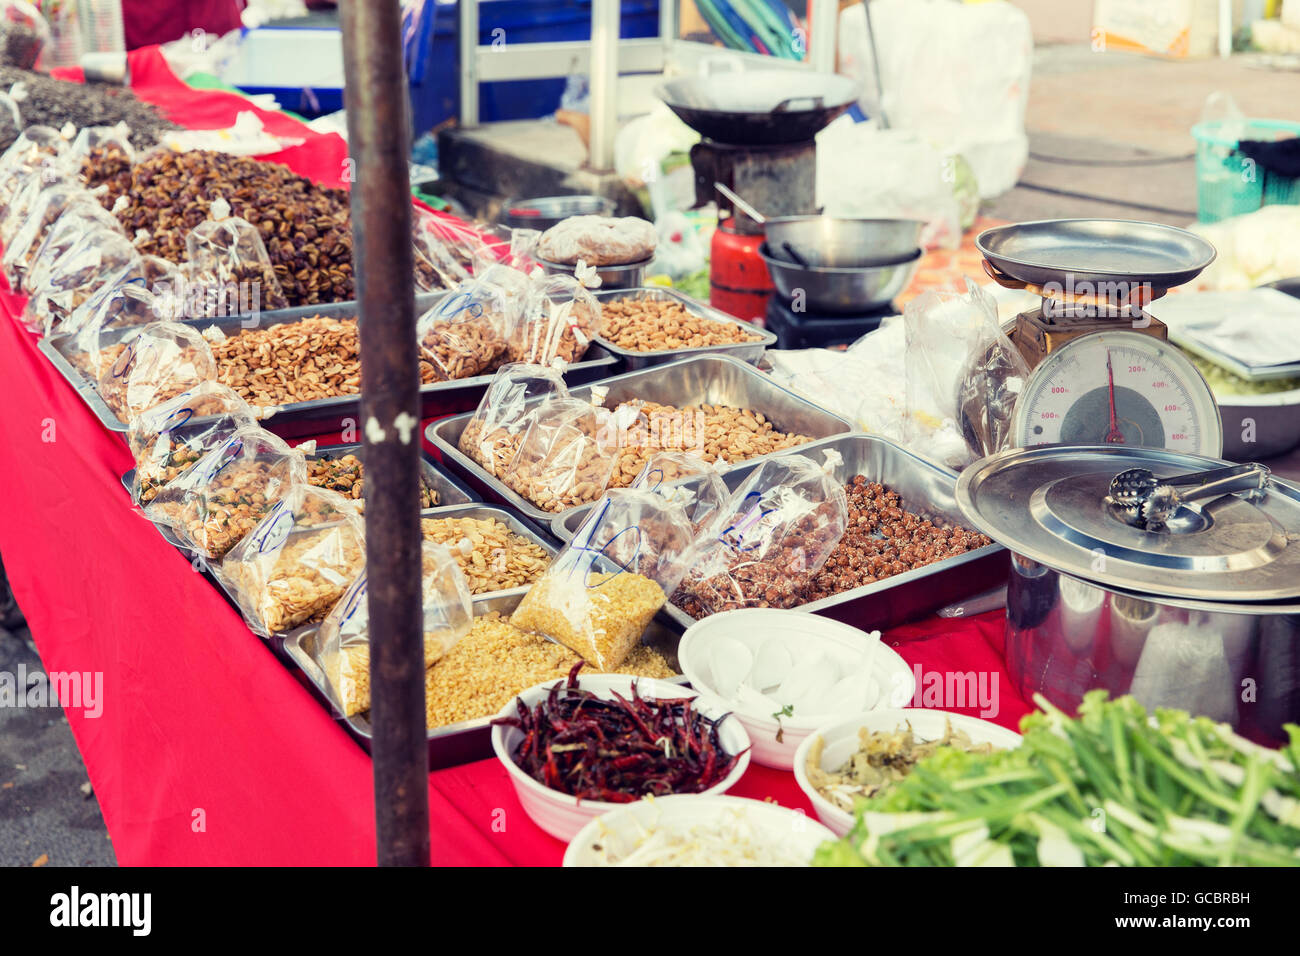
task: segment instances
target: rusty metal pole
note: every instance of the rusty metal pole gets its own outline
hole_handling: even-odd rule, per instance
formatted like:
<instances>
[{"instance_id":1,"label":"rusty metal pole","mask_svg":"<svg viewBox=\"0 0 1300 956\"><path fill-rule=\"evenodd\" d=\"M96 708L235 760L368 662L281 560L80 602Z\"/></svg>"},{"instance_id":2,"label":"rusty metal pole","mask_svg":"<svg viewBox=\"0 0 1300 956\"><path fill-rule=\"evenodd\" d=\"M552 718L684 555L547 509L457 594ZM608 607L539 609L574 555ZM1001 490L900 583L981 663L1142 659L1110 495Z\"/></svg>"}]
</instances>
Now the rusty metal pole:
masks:
<instances>
[{"instance_id":1,"label":"rusty metal pole","mask_svg":"<svg viewBox=\"0 0 1300 956\"><path fill-rule=\"evenodd\" d=\"M374 776L378 864L382 865L429 865L430 859L421 587L422 566L419 515L419 375L416 352L411 203L408 163L410 137L401 46L399 0L345 0L341 5L349 143L354 166L351 193L355 274L361 321L362 396L360 426L364 436L366 552L370 641L372 753Z\"/></svg>"}]
</instances>

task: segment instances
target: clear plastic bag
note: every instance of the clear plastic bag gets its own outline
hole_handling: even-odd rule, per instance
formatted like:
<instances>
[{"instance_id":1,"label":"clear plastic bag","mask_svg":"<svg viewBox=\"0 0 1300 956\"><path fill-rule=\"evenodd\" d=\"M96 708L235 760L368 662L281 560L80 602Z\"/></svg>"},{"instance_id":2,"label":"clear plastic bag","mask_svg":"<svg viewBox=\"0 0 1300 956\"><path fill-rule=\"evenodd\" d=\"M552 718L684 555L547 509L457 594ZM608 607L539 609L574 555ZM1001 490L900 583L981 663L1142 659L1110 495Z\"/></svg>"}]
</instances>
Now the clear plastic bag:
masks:
<instances>
[{"instance_id":1,"label":"clear plastic bag","mask_svg":"<svg viewBox=\"0 0 1300 956\"><path fill-rule=\"evenodd\" d=\"M288 301L276 276L259 230L246 220L229 215L229 204L218 198L210 206L210 217L186 235L186 270L188 281L196 285L200 294L189 298L198 300L201 317L237 315L244 311L288 308ZM252 309L244 310L241 305L253 303Z\"/></svg>"},{"instance_id":2,"label":"clear plastic bag","mask_svg":"<svg viewBox=\"0 0 1300 956\"><path fill-rule=\"evenodd\" d=\"M692 558L694 537L687 517L680 507L649 491L618 489L609 492L591 512L571 541L519 603L510 622L522 630L544 635L570 648L595 668L606 672L615 671L639 641L647 625L677 586Z\"/></svg>"},{"instance_id":3,"label":"clear plastic bag","mask_svg":"<svg viewBox=\"0 0 1300 956\"><path fill-rule=\"evenodd\" d=\"M148 325L155 322L168 320L155 295L138 282L127 281L102 291L77 309L61 327L61 332L73 336L71 344L63 347L64 354L87 378L96 383L121 350L111 345L106 356L104 333L117 329Z\"/></svg>"},{"instance_id":4,"label":"clear plastic bag","mask_svg":"<svg viewBox=\"0 0 1300 956\"><path fill-rule=\"evenodd\" d=\"M30 328L42 330L45 335L51 335L60 324L104 286L114 286L124 280L138 264L139 257L130 241L120 234L98 229L85 234L54 262L32 293L23 314L23 318ZM37 270L30 273L35 280Z\"/></svg>"},{"instance_id":5,"label":"clear plastic bag","mask_svg":"<svg viewBox=\"0 0 1300 956\"><path fill-rule=\"evenodd\" d=\"M699 556L682 585L681 607L696 618L734 609L754 607L790 608L803 603L812 575L822 567L839 542L848 524L848 507L845 489L832 472L837 454L823 466L802 455L789 455L767 460L742 483L717 518L699 534Z\"/></svg>"},{"instance_id":6,"label":"clear plastic bag","mask_svg":"<svg viewBox=\"0 0 1300 956\"><path fill-rule=\"evenodd\" d=\"M306 484L306 463L301 451L291 450L283 440L255 425L240 428L174 481L163 487L145 508L147 518L172 529L186 546L206 560L220 559L263 520L269 511L293 488Z\"/></svg>"},{"instance_id":7,"label":"clear plastic bag","mask_svg":"<svg viewBox=\"0 0 1300 956\"><path fill-rule=\"evenodd\" d=\"M506 473L534 416L548 398L568 398L568 390L559 371L552 368L528 364L508 364L499 369L487 389L474 416L467 424L458 442L459 449L493 476L500 477Z\"/></svg>"},{"instance_id":8,"label":"clear plastic bag","mask_svg":"<svg viewBox=\"0 0 1300 956\"><path fill-rule=\"evenodd\" d=\"M653 257L657 243L657 233L653 224L637 217L616 218L594 215L570 216L544 232L539 239L536 253L547 262L572 265L582 261L590 265L619 265L644 261Z\"/></svg>"},{"instance_id":9,"label":"clear plastic bag","mask_svg":"<svg viewBox=\"0 0 1300 956\"><path fill-rule=\"evenodd\" d=\"M47 45L51 43L51 31L48 23L37 8L25 0L3 0L0 4L0 65L26 70L33 70Z\"/></svg>"},{"instance_id":10,"label":"clear plastic bag","mask_svg":"<svg viewBox=\"0 0 1300 956\"><path fill-rule=\"evenodd\" d=\"M180 477L239 429L257 424L253 411L233 390L217 382L204 382L194 388L143 413L132 422L127 434L127 441L135 463L130 490L134 503L143 505L151 501L163 487Z\"/></svg>"},{"instance_id":11,"label":"clear plastic bag","mask_svg":"<svg viewBox=\"0 0 1300 956\"><path fill-rule=\"evenodd\" d=\"M709 525L724 511L730 496L719 466L687 452L661 451L652 455L629 487L653 492L683 509L697 534Z\"/></svg>"},{"instance_id":12,"label":"clear plastic bag","mask_svg":"<svg viewBox=\"0 0 1300 956\"><path fill-rule=\"evenodd\" d=\"M447 231L440 217L424 210L416 209L412 223L412 237L415 265L415 283L418 290L426 292L453 288L470 277L469 263L462 260L459 254L447 240Z\"/></svg>"},{"instance_id":13,"label":"clear plastic bag","mask_svg":"<svg viewBox=\"0 0 1300 956\"><path fill-rule=\"evenodd\" d=\"M89 204L79 203L68 210L51 226L36 253L32 265L23 281L22 289L29 296L48 282L52 271L63 255L80 242L91 232L105 232L114 233L125 238L125 232L115 217L96 203Z\"/></svg>"},{"instance_id":14,"label":"clear plastic bag","mask_svg":"<svg viewBox=\"0 0 1300 956\"><path fill-rule=\"evenodd\" d=\"M493 283L473 278L460 284L420 317L417 323L417 334L420 347L422 380L431 376L434 381L458 380L493 373L504 362L507 348L507 335L518 319L518 308L506 289Z\"/></svg>"},{"instance_id":15,"label":"clear plastic bag","mask_svg":"<svg viewBox=\"0 0 1300 956\"><path fill-rule=\"evenodd\" d=\"M75 207L97 205L95 199L77 183L56 182L42 189L27 210L25 219L16 231L4 241L4 253L0 265L12 288L20 288L23 280L32 267L48 233L64 213Z\"/></svg>"},{"instance_id":16,"label":"clear plastic bag","mask_svg":"<svg viewBox=\"0 0 1300 956\"><path fill-rule=\"evenodd\" d=\"M67 139L57 130L49 126L35 125L28 128L22 132L0 158L0 217L5 216L25 176L44 167L48 174L57 177L61 159L67 152L69 145Z\"/></svg>"},{"instance_id":17,"label":"clear plastic bag","mask_svg":"<svg viewBox=\"0 0 1300 956\"><path fill-rule=\"evenodd\" d=\"M907 303L904 315L905 408L904 437L909 449L952 468L962 468L975 458L962 433L959 395L970 368L971 359L984 336L984 330L989 320L996 324L996 306L990 297L967 279L964 290L931 290ZM982 409L971 412L978 417L983 415Z\"/></svg>"},{"instance_id":18,"label":"clear plastic bag","mask_svg":"<svg viewBox=\"0 0 1300 956\"><path fill-rule=\"evenodd\" d=\"M1014 446L1012 427L1018 400L1030 376L1030 369L1024 358L1001 328L991 298L981 291L978 300L985 318L967 359L966 372L959 385L957 400L962 435L973 458L981 458Z\"/></svg>"},{"instance_id":19,"label":"clear plastic bag","mask_svg":"<svg viewBox=\"0 0 1300 956\"><path fill-rule=\"evenodd\" d=\"M130 141L130 129L124 121L112 126L86 127L79 131L67 155L67 161L88 188L105 187L111 197L130 193L132 184L131 168L136 159L136 153Z\"/></svg>"},{"instance_id":20,"label":"clear plastic bag","mask_svg":"<svg viewBox=\"0 0 1300 956\"><path fill-rule=\"evenodd\" d=\"M22 171L11 200L0 219L0 242L7 248L27 223L48 189L64 184L79 186L79 184L62 176L58 165L43 164L34 169Z\"/></svg>"},{"instance_id":21,"label":"clear plastic bag","mask_svg":"<svg viewBox=\"0 0 1300 956\"><path fill-rule=\"evenodd\" d=\"M142 413L207 381L217 381L216 358L197 329L174 322L153 322L122 341L101 374L96 387L100 395L121 421L129 423ZM98 357L102 365L109 356L108 350L101 349Z\"/></svg>"},{"instance_id":22,"label":"clear plastic bag","mask_svg":"<svg viewBox=\"0 0 1300 956\"><path fill-rule=\"evenodd\" d=\"M591 292L571 275L540 276L534 280L522 317L511 336L510 347L510 361L536 364L571 363L581 359L595 335L599 334L601 319L600 305Z\"/></svg>"},{"instance_id":23,"label":"clear plastic bag","mask_svg":"<svg viewBox=\"0 0 1300 956\"><path fill-rule=\"evenodd\" d=\"M597 500L606 490L618 453L616 443L611 438L613 412L581 399L568 397L550 399L538 407L520 441L518 450L501 478L507 486L542 510L556 512Z\"/></svg>"},{"instance_id":24,"label":"clear plastic bag","mask_svg":"<svg viewBox=\"0 0 1300 956\"><path fill-rule=\"evenodd\" d=\"M363 571L323 621L318 632L315 659L325 676L332 704L344 717L370 710L370 650L368 626L367 574ZM473 622L472 599L466 580L445 546L426 541L422 547L422 587L424 618L424 661L426 670L449 652L471 629Z\"/></svg>"},{"instance_id":25,"label":"clear plastic bag","mask_svg":"<svg viewBox=\"0 0 1300 956\"><path fill-rule=\"evenodd\" d=\"M338 493L304 483L293 486L266 514L259 524L223 557L219 574L231 589L249 626L264 638L325 617L365 567L364 521L351 502Z\"/></svg>"}]
</instances>

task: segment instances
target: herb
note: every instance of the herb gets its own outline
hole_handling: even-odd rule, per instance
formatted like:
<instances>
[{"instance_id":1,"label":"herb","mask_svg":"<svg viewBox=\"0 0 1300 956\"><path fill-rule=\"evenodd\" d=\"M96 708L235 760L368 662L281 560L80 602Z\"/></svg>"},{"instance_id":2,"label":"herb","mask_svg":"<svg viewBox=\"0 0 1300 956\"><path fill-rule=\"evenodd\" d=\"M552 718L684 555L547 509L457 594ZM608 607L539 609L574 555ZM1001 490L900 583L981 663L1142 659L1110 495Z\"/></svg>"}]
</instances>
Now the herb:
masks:
<instances>
[{"instance_id":1,"label":"herb","mask_svg":"<svg viewBox=\"0 0 1300 956\"><path fill-rule=\"evenodd\" d=\"M775 739L777 743L783 743L783 727L781 724L781 717L792 717L794 711L793 704L785 704L779 711L775 712L771 715L778 722L778 728Z\"/></svg>"}]
</instances>

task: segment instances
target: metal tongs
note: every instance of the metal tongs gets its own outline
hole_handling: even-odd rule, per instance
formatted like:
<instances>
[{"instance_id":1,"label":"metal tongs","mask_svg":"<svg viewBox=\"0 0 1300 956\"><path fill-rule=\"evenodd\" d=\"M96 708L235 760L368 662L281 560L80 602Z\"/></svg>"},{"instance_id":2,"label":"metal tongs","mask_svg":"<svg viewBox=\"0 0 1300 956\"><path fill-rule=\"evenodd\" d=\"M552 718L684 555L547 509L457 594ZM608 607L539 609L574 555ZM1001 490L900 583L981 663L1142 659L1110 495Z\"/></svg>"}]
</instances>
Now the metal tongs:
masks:
<instances>
[{"instance_id":1,"label":"metal tongs","mask_svg":"<svg viewBox=\"0 0 1300 956\"><path fill-rule=\"evenodd\" d=\"M1256 462L1207 470L1159 480L1146 468L1129 469L1116 475L1110 482L1107 502L1127 524L1149 531L1165 531L1167 523L1185 503L1249 491L1248 499L1266 490L1271 473L1267 467Z\"/></svg>"}]
</instances>

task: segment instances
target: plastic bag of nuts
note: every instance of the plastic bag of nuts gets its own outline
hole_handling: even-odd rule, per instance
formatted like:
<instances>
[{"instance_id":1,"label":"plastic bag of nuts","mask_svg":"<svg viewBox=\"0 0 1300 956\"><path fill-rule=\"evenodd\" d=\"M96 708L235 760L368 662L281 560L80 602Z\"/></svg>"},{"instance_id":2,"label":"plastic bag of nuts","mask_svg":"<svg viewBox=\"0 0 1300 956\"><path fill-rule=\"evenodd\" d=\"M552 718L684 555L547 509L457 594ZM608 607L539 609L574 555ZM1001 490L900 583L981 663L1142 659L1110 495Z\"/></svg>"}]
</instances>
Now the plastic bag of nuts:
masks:
<instances>
[{"instance_id":1,"label":"plastic bag of nuts","mask_svg":"<svg viewBox=\"0 0 1300 956\"><path fill-rule=\"evenodd\" d=\"M125 281L114 288L94 297L74 312L60 329L73 337L70 345L64 347L64 352L75 367L93 382L98 383L101 376L126 347L121 344L107 346L106 341L112 331L166 320L156 296L142 285Z\"/></svg>"},{"instance_id":2,"label":"plastic bag of nuts","mask_svg":"<svg viewBox=\"0 0 1300 956\"><path fill-rule=\"evenodd\" d=\"M46 278L33 292L23 313L23 319L30 328L42 330L44 335L50 336L61 322L105 285L115 285L124 280L137 265L140 259L132 244L125 236L103 229L93 229L85 234L53 263Z\"/></svg>"},{"instance_id":3,"label":"plastic bag of nuts","mask_svg":"<svg viewBox=\"0 0 1300 956\"><path fill-rule=\"evenodd\" d=\"M303 483L292 487L266 514L258 525L226 554L220 566L220 576L233 591L243 615L253 631L264 637L325 617L365 566L364 521L349 500L333 492Z\"/></svg>"},{"instance_id":4,"label":"plastic bag of nuts","mask_svg":"<svg viewBox=\"0 0 1300 956\"><path fill-rule=\"evenodd\" d=\"M127 441L135 463L131 486L132 500L137 504L148 504L164 486L177 479L200 461L205 454L223 443L236 431L257 424L253 412L243 400L229 388L216 382L203 382L194 388L141 414L131 424L127 433Z\"/></svg>"},{"instance_id":5,"label":"plastic bag of nuts","mask_svg":"<svg viewBox=\"0 0 1300 956\"><path fill-rule=\"evenodd\" d=\"M499 477L505 474L534 415L543 405L546 398L568 398L569 393L559 371L553 368L521 363L513 363L501 367L494 376L485 393L473 418L468 422L458 442L459 449L493 476Z\"/></svg>"},{"instance_id":6,"label":"plastic bag of nuts","mask_svg":"<svg viewBox=\"0 0 1300 956\"><path fill-rule=\"evenodd\" d=\"M143 327L122 344L123 348L101 374L97 386L100 395L121 421L129 423L139 414L204 382L216 380L216 364L211 349L198 331L188 326L172 322L155 322Z\"/></svg>"},{"instance_id":7,"label":"plastic bag of nuts","mask_svg":"<svg viewBox=\"0 0 1300 956\"><path fill-rule=\"evenodd\" d=\"M417 323L417 334L420 347L422 374L426 365L436 381L458 380L492 373L502 364L506 353L508 332L518 320L518 314L504 288L482 280L470 280L460 284L420 317Z\"/></svg>"},{"instance_id":8,"label":"plastic bag of nuts","mask_svg":"<svg viewBox=\"0 0 1300 956\"><path fill-rule=\"evenodd\" d=\"M26 210L25 219L14 233L4 242L3 271L12 288L20 288L22 280L31 267L48 232L65 211L77 204L98 205L90 194L77 183L56 182L42 188Z\"/></svg>"},{"instance_id":9,"label":"plastic bag of nuts","mask_svg":"<svg viewBox=\"0 0 1300 956\"><path fill-rule=\"evenodd\" d=\"M102 231L126 236L115 218L96 203L92 205L76 204L57 219L47 232L22 283L22 290L30 295L47 282L52 271L65 253L82 241L88 233Z\"/></svg>"},{"instance_id":10,"label":"plastic bag of nuts","mask_svg":"<svg viewBox=\"0 0 1300 956\"><path fill-rule=\"evenodd\" d=\"M534 281L521 319L510 338L510 361L549 365L557 361L567 364L580 360L591 343L592 338L600 332L601 314L599 302L577 279L568 275L538 276Z\"/></svg>"},{"instance_id":11,"label":"plastic bag of nuts","mask_svg":"<svg viewBox=\"0 0 1300 956\"><path fill-rule=\"evenodd\" d=\"M470 266L475 252L482 244L482 240L474 234L456 227L450 220L418 207L413 211L412 238L415 266L414 277L417 288L425 292L453 288L470 277Z\"/></svg>"},{"instance_id":12,"label":"plastic bag of nuts","mask_svg":"<svg viewBox=\"0 0 1300 956\"><path fill-rule=\"evenodd\" d=\"M569 397L548 399L537 409L513 459L501 477L503 483L542 510L557 512L598 499L605 491L617 457L616 426L613 412L581 399Z\"/></svg>"},{"instance_id":13,"label":"plastic bag of nuts","mask_svg":"<svg viewBox=\"0 0 1300 956\"><path fill-rule=\"evenodd\" d=\"M687 518L681 508L650 492L622 489L609 492L579 528L572 541L553 561L546 573L526 594L511 617L511 623L522 630L545 635L570 648L595 667L607 672L616 670L639 641L646 626L676 587L693 555L693 535Z\"/></svg>"},{"instance_id":14,"label":"plastic bag of nuts","mask_svg":"<svg viewBox=\"0 0 1300 956\"><path fill-rule=\"evenodd\" d=\"M370 709L370 652L368 626L367 576L364 570L350 586L322 623L317 638L315 659L325 676L332 705L347 717ZM467 583L446 547L426 540L422 549L422 586L424 621L424 659L426 670L449 652L470 630L473 624L472 600Z\"/></svg>"},{"instance_id":15,"label":"plastic bag of nuts","mask_svg":"<svg viewBox=\"0 0 1300 956\"><path fill-rule=\"evenodd\" d=\"M629 487L653 492L682 508L696 533L700 532L722 512L731 497L721 473L726 461L710 462L689 452L661 451L652 455Z\"/></svg>"},{"instance_id":16,"label":"plastic bag of nuts","mask_svg":"<svg viewBox=\"0 0 1300 956\"><path fill-rule=\"evenodd\" d=\"M59 168L59 161L69 148L69 141L59 131L49 126L35 125L24 130L0 157L0 219L7 215L10 206L28 174L43 169L54 170Z\"/></svg>"},{"instance_id":17,"label":"plastic bag of nuts","mask_svg":"<svg viewBox=\"0 0 1300 956\"><path fill-rule=\"evenodd\" d=\"M812 575L822 567L845 533L848 515L846 492L832 472L839 456L829 452L825 467L804 456L790 455L767 460L740 485L721 513L698 537L699 557L682 583L682 597L674 602L696 618L728 610L752 607L790 608L805 602Z\"/></svg>"},{"instance_id":18,"label":"plastic bag of nuts","mask_svg":"<svg viewBox=\"0 0 1300 956\"><path fill-rule=\"evenodd\" d=\"M241 427L175 480L162 488L145 508L145 515L156 523L170 527L187 547L209 561L219 559L253 529L291 488L306 483L305 461L300 451L291 450L283 440L257 426Z\"/></svg>"},{"instance_id":19,"label":"plastic bag of nuts","mask_svg":"<svg viewBox=\"0 0 1300 956\"><path fill-rule=\"evenodd\" d=\"M196 226L185 238L187 279L202 288L202 316L233 315L245 311L273 310L287 308L288 304L258 229L246 220L230 215L230 205L219 198L209 206L210 218ZM246 302L254 303L251 310L240 308Z\"/></svg>"}]
</instances>

